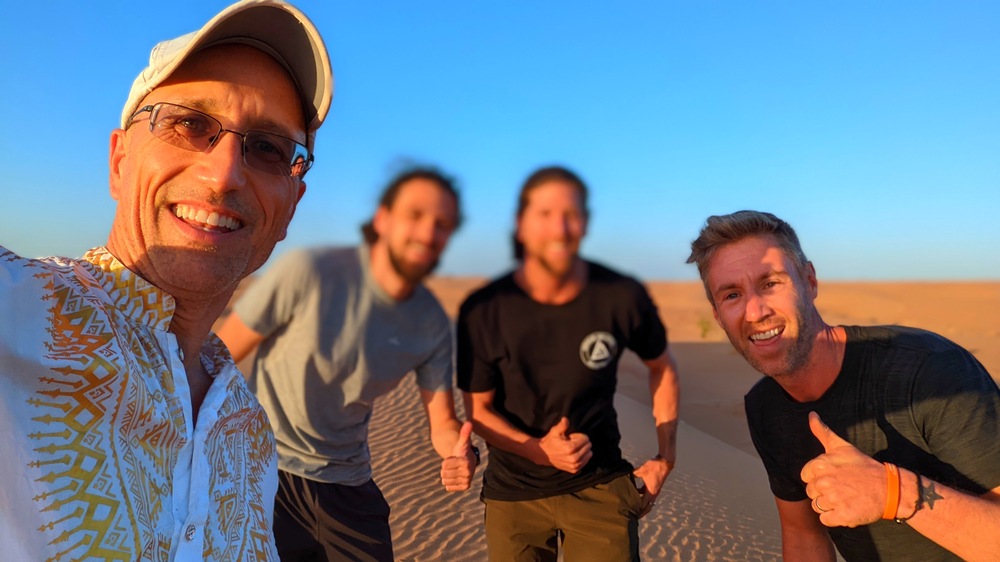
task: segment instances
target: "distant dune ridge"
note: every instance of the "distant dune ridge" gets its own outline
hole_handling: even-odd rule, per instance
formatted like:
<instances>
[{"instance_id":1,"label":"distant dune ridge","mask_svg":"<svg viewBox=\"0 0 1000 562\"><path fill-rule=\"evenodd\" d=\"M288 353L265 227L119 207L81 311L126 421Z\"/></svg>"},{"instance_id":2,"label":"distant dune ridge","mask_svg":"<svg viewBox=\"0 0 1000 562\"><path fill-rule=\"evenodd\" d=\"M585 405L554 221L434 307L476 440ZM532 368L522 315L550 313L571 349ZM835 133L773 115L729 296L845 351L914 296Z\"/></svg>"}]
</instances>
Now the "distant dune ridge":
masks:
<instances>
[{"instance_id":1,"label":"distant dune ridge","mask_svg":"<svg viewBox=\"0 0 1000 562\"><path fill-rule=\"evenodd\" d=\"M732 348L715 321L700 282L648 282L647 286L668 328L671 345L680 367L682 394L678 463L652 513L642 520L640 530L644 561L747 561L780 559L780 534L773 499L767 487L766 476L750 442L743 414L743 395L759 377ZM391 505L395 552L399 562L486 561L482 503L478 501L482 472L477 473L472 491L448 495L439 485L439 462L428 441L427 426L412 375L395 390L376 402L372 423L371 446L375 477ZM820 282L817 304L825 320L833 324L899 324L923 328L940 333L971 351L995 378L1000 380L1000 327L992 316L1000 309L1000 282ZM636 465L656 452L644 365L628 352L621 362L616 404L623 437L622 448L626 457ZM486 281L479 278L436 277L427 283L453 318L466 294ZM473 437L485 452L483 441Z\"/></svg>"},{"instance_id":2,"label":"distant dune ridge","mask_svg":"<svg viewBox=\"0 0 1000 562\"><path fill-rule=\"evenodd\" d=\"M859 325L896 324L922 328L939 333L971 351L995 378L1000 377L1000 325L995 316L1000 309L1000 281L966 282L825 282L820 278L817 305L824 319L830 324L855 324ZM696 343L729 342L713 318L712 311L700 281L684 282L646 282L646 286L657 305L668 328L670 341ZM486 282L481 278L436 277L429 280L428 285L441 301L447 312L453 317L467 293Z\"/></svg>"}]
</instances>

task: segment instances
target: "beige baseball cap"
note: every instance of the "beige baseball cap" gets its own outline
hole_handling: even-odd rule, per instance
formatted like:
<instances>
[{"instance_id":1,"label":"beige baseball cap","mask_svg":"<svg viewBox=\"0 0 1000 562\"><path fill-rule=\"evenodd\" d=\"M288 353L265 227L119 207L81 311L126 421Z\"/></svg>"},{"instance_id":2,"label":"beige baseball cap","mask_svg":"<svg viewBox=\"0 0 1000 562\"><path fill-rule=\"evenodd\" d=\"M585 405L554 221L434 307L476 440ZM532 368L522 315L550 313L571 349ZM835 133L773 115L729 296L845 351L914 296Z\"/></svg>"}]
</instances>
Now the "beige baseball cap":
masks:
<instances>
[{"instance_id":1,"label":"beige baseball cap","mask_svg":"<svg viewBox=\"0 0 1000 562\"><path fill-rule=\"evenodd\" d=\"M300 94L307 124L307 147L312 152L316 132L328 114L333 92L333 75L327 51L319 32L309 19L297 8L281 0L242 0L225 8L198 30L157 44L151 52L148 66L135 79L122 113L121 124L123 128L147 95L170 76L190 55L210 46L235 43L248 45L263 51L281 63L292 77Z\"/></svg>"}]
</instances>

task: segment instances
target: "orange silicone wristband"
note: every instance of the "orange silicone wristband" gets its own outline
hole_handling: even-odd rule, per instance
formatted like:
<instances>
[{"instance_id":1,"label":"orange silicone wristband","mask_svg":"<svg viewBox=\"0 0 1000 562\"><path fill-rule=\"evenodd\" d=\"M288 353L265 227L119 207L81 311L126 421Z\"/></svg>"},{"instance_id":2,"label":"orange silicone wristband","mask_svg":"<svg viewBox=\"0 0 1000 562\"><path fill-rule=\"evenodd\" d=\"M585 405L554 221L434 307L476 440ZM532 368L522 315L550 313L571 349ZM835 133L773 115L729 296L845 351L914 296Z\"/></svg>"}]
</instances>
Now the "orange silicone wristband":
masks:
<instances>
[{"instance_id":1,"label":"orange silicone wristband","mask_svg":"<svg viewBox=\"0 0 1000 562\"><path fill-rule=\"evenodd\" d=\"M894 519L899 507L900 495L900 482L898 468L893 464L885 462L887 478L887 495L885 508L882 519Z\"/></svg>"}]
</instances>

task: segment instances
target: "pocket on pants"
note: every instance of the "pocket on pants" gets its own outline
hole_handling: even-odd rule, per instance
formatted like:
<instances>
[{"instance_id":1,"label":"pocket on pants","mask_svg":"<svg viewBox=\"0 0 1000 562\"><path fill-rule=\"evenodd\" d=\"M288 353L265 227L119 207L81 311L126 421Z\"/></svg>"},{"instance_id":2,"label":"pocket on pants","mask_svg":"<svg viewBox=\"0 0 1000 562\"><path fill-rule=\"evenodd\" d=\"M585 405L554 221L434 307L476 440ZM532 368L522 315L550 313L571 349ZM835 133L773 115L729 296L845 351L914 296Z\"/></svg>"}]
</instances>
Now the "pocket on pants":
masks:
<instances>
[{"instance_id":1,"label":"pocket on pants","mask_svg":"<svg viewBox=\"0 0 1000 562\"><path fill-rule=\"evenodd\" d=\"M614 480L610 483L610 487L619 498L622 514L634 519L637 519L645 507L645 503L642 495L636 487L635 480L631 472Z\"/></svg>"}]
</instances>

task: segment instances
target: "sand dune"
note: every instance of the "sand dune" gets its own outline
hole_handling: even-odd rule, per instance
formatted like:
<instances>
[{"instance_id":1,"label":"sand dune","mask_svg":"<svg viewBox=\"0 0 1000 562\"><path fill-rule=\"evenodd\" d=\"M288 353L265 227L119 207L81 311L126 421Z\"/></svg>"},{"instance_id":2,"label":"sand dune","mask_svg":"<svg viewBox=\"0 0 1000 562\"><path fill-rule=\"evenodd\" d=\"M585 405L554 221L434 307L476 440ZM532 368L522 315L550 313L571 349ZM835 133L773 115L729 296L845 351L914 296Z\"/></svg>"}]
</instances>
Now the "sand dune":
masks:
<instances>
[{"instance_id":1,"label":"sand dune","mask_svg":"<svg viewBox=\"0 0 1000 562\"><path fill-rule=\"evenodd\" d=\"M966 282L826 282L820 281L817 306L826 321L832 324L900 324L927 329L945 336L971 351L995 378L1000 377L1000 326L991 315L1000 309L1000 281ZM647 287L669 329L671 342L728 343L724 334L715 321L701 284L697 282L648 282ZM442 278L432 278L428 284L450 314L454 315L464 296L484 282L481 278Z\"/></svg>"},{"instance_id":2,"label":"sand dune","mask_svg":"<svg viewBox=\"0 0 1000 562\"><path fill-rule=\"evenodd\" d=\"M780 542L777 520L763 470L756 458L682 422L679 432L680 461L652 512L641 521L640 531L643 559L653 561L766 561L780 558ZM376 401L370 441L374 473L392 509L391 521L395 553L399 562L469 561L476 562L487 560L483 525L483 506L478 499L481 486L481 468L470 491L463 493L448 493L438 484L439 459L429 445L427 425L412 374L396 390ZM615 400L622 427L628 429L621 446L626 457L636 465L656 452L656 441L648 408L619 393ZM486 452L481 440L474 438L478 445Z\"/></svg>"}]
</instances>

